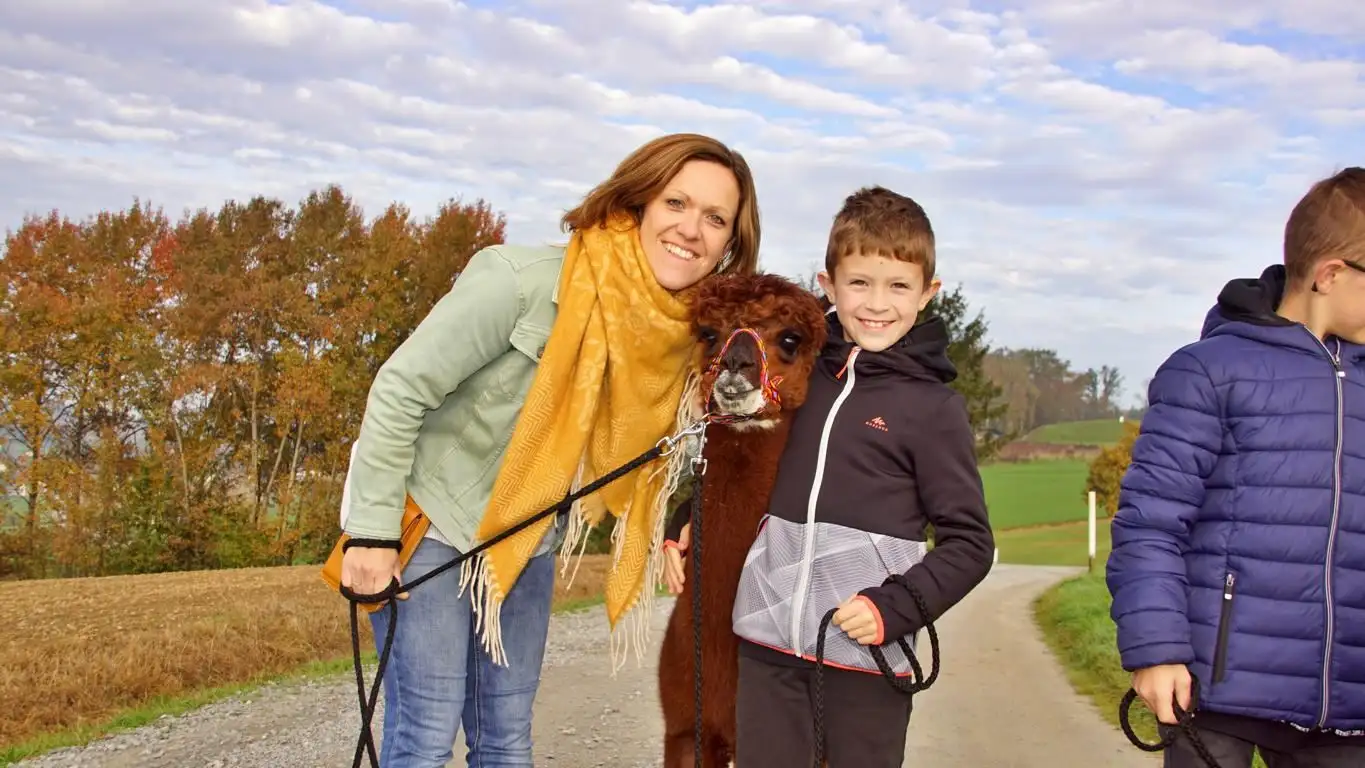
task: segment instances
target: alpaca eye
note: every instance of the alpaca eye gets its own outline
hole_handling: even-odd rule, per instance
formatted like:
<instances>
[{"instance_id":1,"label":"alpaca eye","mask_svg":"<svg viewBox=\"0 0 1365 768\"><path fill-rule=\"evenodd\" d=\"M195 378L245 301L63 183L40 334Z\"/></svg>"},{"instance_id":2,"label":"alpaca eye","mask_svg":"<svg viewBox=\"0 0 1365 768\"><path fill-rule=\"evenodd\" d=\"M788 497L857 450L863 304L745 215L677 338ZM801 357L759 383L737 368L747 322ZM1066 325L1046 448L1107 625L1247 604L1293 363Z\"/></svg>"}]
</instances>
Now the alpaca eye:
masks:
<instances>
[{"instance_id":1,"label":"alpaca eye","mask_svg":"<svg viewBox=\"0 0 1365 768\"><path fill-rule=\"evenodd\" d=\"M709 346L714 345L718 337L717 333L713 328L707 327L702 327L698 329L698 338Z\"/></svg>"},{"instance_id":2,"label":"alpaca eye","mask_svg":"<svg viewBox=\"0 0 1365 768\"><path fill-rule=\"evenodd\" d=\"M782 350L790 355L794 355L800 347L801 337L793 333L784 333L779 339L779 345Z\"/></svg>"}]
</instances>

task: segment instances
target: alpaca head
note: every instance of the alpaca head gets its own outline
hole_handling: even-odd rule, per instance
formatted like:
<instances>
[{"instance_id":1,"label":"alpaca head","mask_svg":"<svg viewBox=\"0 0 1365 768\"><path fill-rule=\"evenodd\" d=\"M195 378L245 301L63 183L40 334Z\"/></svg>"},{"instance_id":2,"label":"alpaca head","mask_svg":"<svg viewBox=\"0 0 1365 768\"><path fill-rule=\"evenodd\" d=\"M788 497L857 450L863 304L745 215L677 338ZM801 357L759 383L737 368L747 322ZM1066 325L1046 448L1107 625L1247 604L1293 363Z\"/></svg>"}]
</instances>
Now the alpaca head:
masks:
<instances>
[{"instance_id":1,"label":"alpaca head","mask_svg":"<svg viewBox=\"0 0 1365 768\"><path fill-rule=\"evenodd\" d=\"M709 397L711 412L722 416L749 417L739 424L769 425L779 411L798 408L805 399L809 374L828 333L825 315L814 295L791 280L772 274L720 275L707 278L699 284L693 310L693 323L705 370L700 387L704 399ZM777 402L768 396L775 391ZM765 359L768 379L764 380Z\"/></svg>"}]
</instances>

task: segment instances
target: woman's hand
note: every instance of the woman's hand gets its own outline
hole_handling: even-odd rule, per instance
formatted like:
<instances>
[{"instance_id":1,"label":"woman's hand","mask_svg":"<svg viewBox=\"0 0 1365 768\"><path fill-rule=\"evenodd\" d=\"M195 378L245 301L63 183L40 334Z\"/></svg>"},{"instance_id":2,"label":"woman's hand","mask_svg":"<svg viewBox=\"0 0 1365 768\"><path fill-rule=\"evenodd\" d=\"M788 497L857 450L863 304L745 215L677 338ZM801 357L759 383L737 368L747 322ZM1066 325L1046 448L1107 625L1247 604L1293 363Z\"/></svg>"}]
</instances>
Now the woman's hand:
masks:
<instances>
[{"instance_id":1,"label":"woman's hand","mask_svg":"<svg viewBox=\"0 0 1365 768\"><path fill-rule=\"evenodd\" d=\"M665 582L671 594L681 594L685 580L683 557L689 545L690 537L690 523L683 526L680 532L678 546L664 546L664 572Z\"/></svg>"},{"instance_id":2,"label":"woman's hand","mask_svg":"<svg viewBox=\"0 0 1365 768\"><path fill-rule=\"evenodd\" d=\"M341 572L341 584L359 595L371 595L383 592L395 578L401 582L401 568L398 550L383 547L375 548L356 546L347 549L343 556ZM402 592L396 596L404 601L408 598L408 592ZM383 605L386 601L377 604Z\"/></svg>"}]
</instances>

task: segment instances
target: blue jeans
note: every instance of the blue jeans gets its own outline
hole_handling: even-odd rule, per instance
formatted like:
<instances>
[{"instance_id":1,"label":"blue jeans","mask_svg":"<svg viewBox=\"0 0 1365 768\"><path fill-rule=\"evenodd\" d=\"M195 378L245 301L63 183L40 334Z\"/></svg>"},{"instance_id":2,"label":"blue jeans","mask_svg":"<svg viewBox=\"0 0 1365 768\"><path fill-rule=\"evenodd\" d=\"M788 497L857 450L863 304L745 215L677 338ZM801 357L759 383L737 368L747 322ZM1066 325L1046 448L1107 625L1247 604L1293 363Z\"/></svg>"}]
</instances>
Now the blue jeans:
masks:
<instances>
[{"instance_id":1,"label":"blue jeans","mask_svg":"<svg viewBox=\"0 0 1365 768\"><path fill-rule=\"evenodd\" d=\"M398 624L383 682L384 706L380 760L381 768L443 768L453 757L453 745L463 722L468 750L467 765L479 768L507 767L528 768L532 767L532 709L540 679L554 587L554 553L546 552L531 558L501 607L500 620L508 667L496 666L483 649L475 629L470 587L460 594L460 567L453 567L410 591L408 600L398 602ZM404 581L411 581L458 556L457 549L427 538L419 544L404 573ZM377 648L384 640L390 616L388 605L370 615Z\"/></svg>"}]
</instances>

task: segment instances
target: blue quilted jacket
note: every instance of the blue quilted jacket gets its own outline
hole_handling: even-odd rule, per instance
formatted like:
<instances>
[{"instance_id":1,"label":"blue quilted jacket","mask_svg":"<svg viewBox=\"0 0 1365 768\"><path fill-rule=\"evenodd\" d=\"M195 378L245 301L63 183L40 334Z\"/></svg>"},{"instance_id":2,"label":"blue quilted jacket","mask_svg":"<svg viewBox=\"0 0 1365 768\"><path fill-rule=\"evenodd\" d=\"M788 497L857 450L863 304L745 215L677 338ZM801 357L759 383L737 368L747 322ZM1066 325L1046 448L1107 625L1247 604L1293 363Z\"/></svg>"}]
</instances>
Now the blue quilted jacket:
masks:
<instances>
[{"instance_id":1,"label":"blue quilted jacket","mask_svg":"<svg viewBox=\"0 0 1365 768\"><path fill-rule=\"evenodd\" d=\"M1284 289L1284 267L1274 266L1257 279L1230 281L1207 318L1201 339L1175 352L1159 369L1150 386L1149 406L1122 485L1106 573L1122 663L1127 670L1169 663L1186 663L1202 685L1199 709L1289 723L1300 728L1357 732L1365 728L1365 348L1333 338L1321 342L1304 327L1273 314Z\"/></svg>"}]
</instances>

